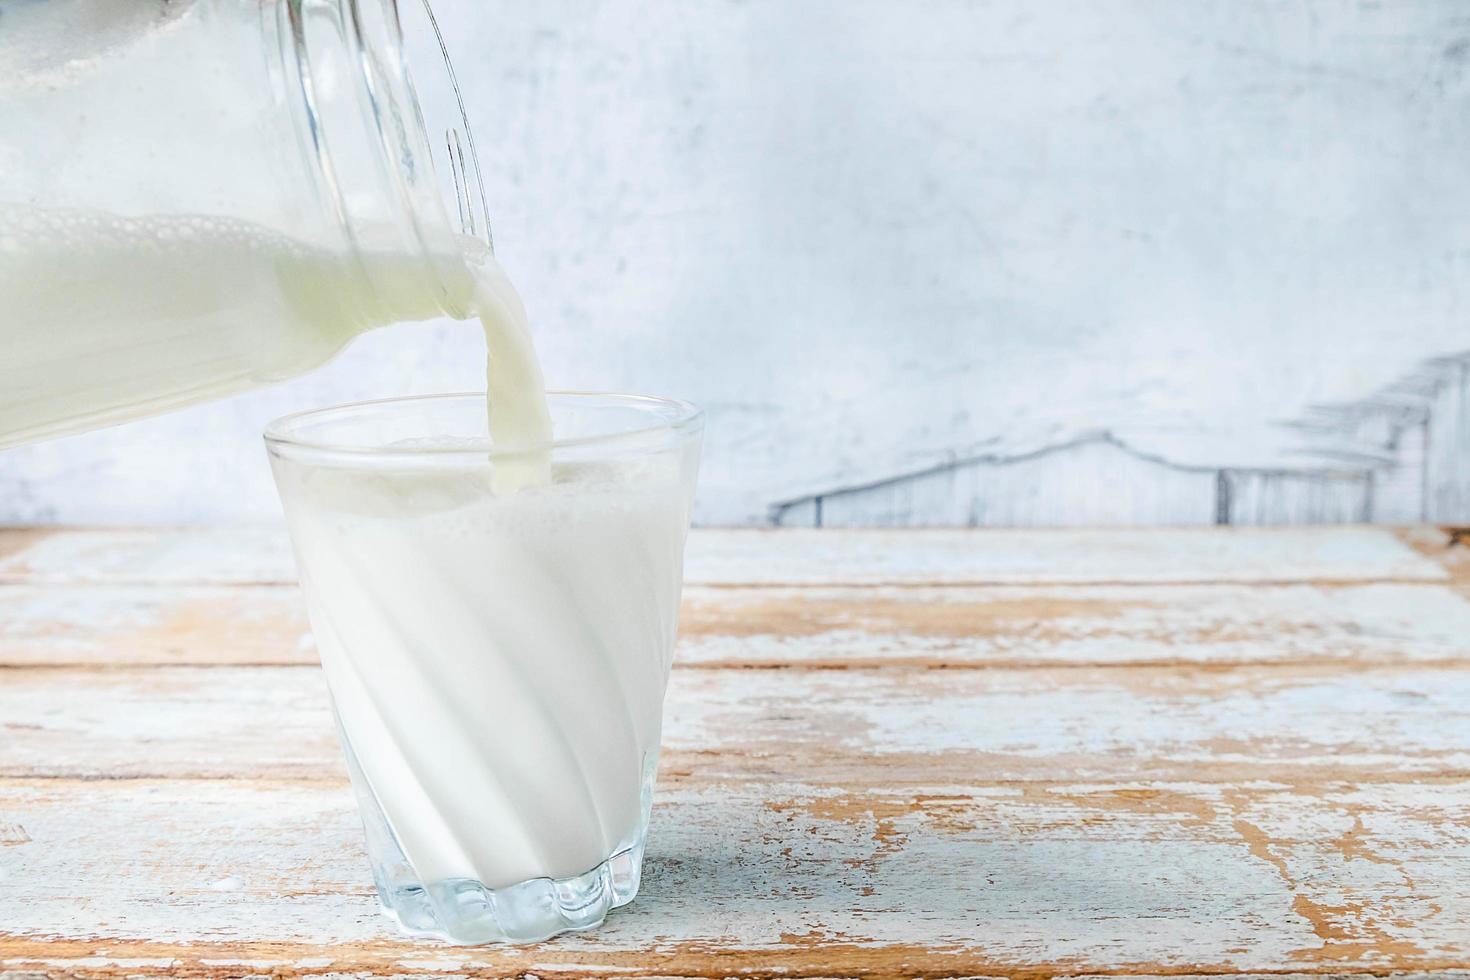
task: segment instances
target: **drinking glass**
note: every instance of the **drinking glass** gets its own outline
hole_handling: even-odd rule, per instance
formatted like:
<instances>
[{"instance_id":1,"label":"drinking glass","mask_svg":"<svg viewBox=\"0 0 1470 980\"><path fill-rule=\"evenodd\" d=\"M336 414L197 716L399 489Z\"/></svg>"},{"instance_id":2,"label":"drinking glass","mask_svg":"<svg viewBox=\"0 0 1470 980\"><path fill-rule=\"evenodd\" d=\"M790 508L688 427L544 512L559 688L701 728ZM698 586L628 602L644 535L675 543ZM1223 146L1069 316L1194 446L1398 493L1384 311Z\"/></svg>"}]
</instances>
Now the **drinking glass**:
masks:
<instances>
[{"instance_id":1,"label":"drinking glass","mask_svg":"<svg viewBox=\"0 0 1470 980\"><path fill-rule=\"evenodd\" d=\"M630 902L638 890L682 578L682 563L702 430L699 410L681 401L626 395L551 393L549 402L557 438L548 444L496 448L488 441L484 394L429 396L346 405L288 416L269 425L266 440L366 837L375 883L384 908L405 930L458 942L531 941L600 924L610 909ZM494 477L533 458L549 464L549 476L535 486Z\"/></svg>"}]
</instances>

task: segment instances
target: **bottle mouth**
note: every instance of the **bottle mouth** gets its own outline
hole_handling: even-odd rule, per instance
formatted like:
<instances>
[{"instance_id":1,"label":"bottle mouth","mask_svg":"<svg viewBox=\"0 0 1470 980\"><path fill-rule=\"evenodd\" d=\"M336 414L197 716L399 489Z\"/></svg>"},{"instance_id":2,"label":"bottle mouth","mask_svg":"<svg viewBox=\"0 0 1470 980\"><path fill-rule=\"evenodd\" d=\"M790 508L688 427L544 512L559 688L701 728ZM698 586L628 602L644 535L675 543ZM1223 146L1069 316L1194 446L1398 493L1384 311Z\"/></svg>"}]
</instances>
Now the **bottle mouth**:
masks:
<instances>
[{"instance_id":1,"label":"bottle mouth","mask_svg":"<svg viewBox=\"0 0 1470 980\"><path fill-rule=\"evenodd\" d=\"M463 99L444 37L428 0L390 0L397 24L398 44L409 105L414 110L419 139L425 147L448 219L465 236L480 239L493 249L493 241L475 143Z\"/></svg>"},{"instance_id":2,"label":"bottle mouth","mask_svg":"<svg viewBox=\"0 0 1470 980\"><path fill-rule=\"evenodd\" d=\"M293 50L294 78L300 83L304 144L348 246L359 256L384 253L418 255L437 290L440 310L462 317L467 256L491 245L489 222L474 139L442 34L427 0L325 0L316 4L292 0L279 6ZM364 289L375 290L374 278L362 268Z\"/></svg>"}]
</instances>

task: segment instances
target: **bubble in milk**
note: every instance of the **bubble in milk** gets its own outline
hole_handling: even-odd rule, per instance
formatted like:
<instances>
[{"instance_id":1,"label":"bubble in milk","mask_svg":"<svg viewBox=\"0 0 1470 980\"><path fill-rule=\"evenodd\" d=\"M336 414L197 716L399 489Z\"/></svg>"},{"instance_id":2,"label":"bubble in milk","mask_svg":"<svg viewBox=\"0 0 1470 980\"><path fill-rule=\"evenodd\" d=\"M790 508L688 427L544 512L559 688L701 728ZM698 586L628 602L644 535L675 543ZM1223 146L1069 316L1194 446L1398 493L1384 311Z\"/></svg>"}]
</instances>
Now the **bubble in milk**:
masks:
<instances>
[{"instance_id":1,"label":"bubble in milk","mask_svg":"<svg viewBox=\"0 0 1470 980\"><path fill-rule=\"evenodd\" d=\"M56 251L71 255L104 253L124 249L134 252L164 252L196 248L204 244L211 249L274 253L287 258L309 254L311 250L298 241L264 227L227 216L187 214L128 216L87 209L38 208L0 203L0 239L6 252Z\"/></svg>"}]
</instances>

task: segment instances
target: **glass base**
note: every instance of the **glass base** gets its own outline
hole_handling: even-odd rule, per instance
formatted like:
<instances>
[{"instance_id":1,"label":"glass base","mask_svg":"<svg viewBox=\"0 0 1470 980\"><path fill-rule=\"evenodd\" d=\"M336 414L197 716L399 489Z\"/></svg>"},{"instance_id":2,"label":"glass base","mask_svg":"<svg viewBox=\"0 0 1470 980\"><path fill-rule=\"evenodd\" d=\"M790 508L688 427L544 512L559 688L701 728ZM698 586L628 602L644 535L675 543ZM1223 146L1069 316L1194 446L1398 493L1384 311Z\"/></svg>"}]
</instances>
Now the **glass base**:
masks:
<instances>
[{"instance_id":1,"label":"glass base","mask_svg":"<svg viewBox=\"0 0 1470 980\"><path fill-rule=\"evenodd\" d=\"M583 874L561 879L540 878L493 890L474 880L452 879L424 887L415 885L380 892L383 910L404 932L414 936L437 938L460 946L499 942L532 943L569 931L591 929L601 924L610 910L631 902L639 888L644 845L641 838L635 846L625 849Z\"/></svg>"},{"instance_id":2,"label":"glass base","mask_svg":"<svg viewBox=\"0 0 1470 980\"><path fill-rule=\"evenodd\" d=\"M341 740L364 827L368 854L381 907L403 932L416 937L435 938L457 945L537 942L567 931L587 930L600 925L610 910L631 903L639 890L657 760L655 752L645 760L641 790L641 811L636 833L603 862L585 872L566 878L537 878L493 889L474 879L450 879L429 883L422 882L408 861L367 782L339 722Z\"/></svg>"}]
</instances>

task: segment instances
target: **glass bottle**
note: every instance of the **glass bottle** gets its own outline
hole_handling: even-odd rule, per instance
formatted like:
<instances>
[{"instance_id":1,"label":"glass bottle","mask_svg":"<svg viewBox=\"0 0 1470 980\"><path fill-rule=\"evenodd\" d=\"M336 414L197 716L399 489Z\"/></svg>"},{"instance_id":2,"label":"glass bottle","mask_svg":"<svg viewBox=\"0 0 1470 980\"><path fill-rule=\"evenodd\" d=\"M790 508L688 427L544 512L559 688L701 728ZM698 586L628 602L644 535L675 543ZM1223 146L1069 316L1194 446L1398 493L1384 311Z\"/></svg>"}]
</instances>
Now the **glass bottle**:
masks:
<instances>
[{"instance_id":1,"label":"glass bottle","mask_svg":"<svg viewBox=\"0 0 1470 980\"><path fill-rule=\"evenodd\" d=\"M20 0L0 5L0 447L115 423L282 380L318 367L364 330L392 322L468 313L466 250L488 249L490 240L475 150L447 55L426 0Z\"/></svg>"}]
</instances>

